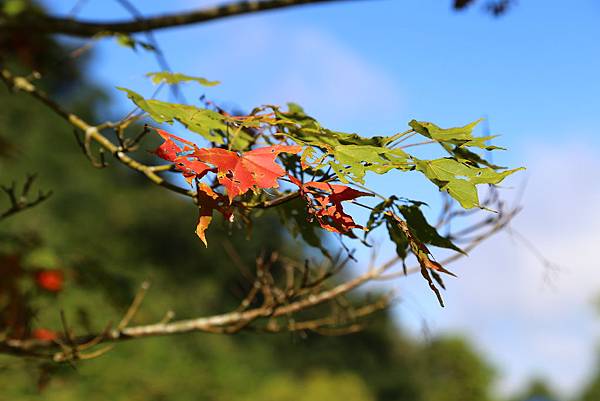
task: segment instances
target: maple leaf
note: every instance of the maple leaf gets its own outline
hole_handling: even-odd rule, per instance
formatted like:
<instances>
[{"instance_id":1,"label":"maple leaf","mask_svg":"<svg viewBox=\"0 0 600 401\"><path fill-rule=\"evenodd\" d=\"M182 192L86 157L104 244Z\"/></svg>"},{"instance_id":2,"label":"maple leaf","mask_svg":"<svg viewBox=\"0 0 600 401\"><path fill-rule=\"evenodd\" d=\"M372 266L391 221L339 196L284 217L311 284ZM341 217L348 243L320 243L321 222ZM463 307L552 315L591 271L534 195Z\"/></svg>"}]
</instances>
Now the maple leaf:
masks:
<instances>
[{"instance_id":1,"label":"maple leaf","mask_svg":"<svg viewBox=\"0 0 600 401\"><path fill-rule=\"evenodd\" d=\"M196 234L207 247L207 241L205 236L205 232L212 220L213 216L213 211L216 210L220 212L226 219L230 219L232 215L231 211L223 205L226 203L223 195L216 193L205 183L199 183L197 190L197 200L199 208L199 217L196 229Z\"/></svg>"},{"instance_id":2,"label":"maple leaf","mask_svg":"<svg viewBox=\"0 0 600 401\"><path fill-rule=\"evenodd\" d=\"M415 256L421 268L421 273L436 296L441 306L444 307L444 303L440 292L434 283L434 279L444 288L445 288L441 279L437 272L444 273L456 277L456 275L450 271L446 269L440 264L429 257L431 253L424 243L419 240L405 221L390 211L385 213L391 221L395 222L396 226L402 233L404 238L408 243L412 252Z\"/></svg>"},{"instance_id":3,"label":"maple leaf","mask_svg":"<svg viewBox=\"0 0 600 401\"><path fill-rule=\"evenodd\" d=\"M290 180L300 188L300 192L307 202L309 213L315 216L321 227L329 231L339 233L346 233L354 228L360 229L364 229L364 227L355 223L352 217L344 212L342 202L352 200L364 196L373 196L372 194L356 190L345 185L332 184L323 182L309 182L302 184L296 177L289 176Z\"/></svg>"},{"instance_id":4,"label":"maple leaf","mask_svg":"<svg viewBox=\"0 0 600 401\"><path fill-rule=\"evenodd\" d=\"M199 161L214 165L217 169L219 182L226 188L230 204L237 195L242 195L252 188L271 188L278 187L277 180L285 174L285 170L274 161L280 153L297 153L302 150L302 146L290 146L276 145L248 151L242 154L224 149L218 148L203 148L195 150L194 155Z\"/></svg>"},{"instance_id":5,"label":"maple leaf","mask_svg":"<svg viewBox=\"0 0 600 401\"><path fill-rule=\"evenodd\" d=\"M193 150L197 148L195 144L184 139L171 134L161 129L154 129L165 141L153 152L159 157L167 161L174 163L176 167L190 184L197 178L200 179L207 173L213 169L210 166L195 159L189 155ZM183 149L173 140L178 141L186 145Z\"/></svg>"}]
</instances>

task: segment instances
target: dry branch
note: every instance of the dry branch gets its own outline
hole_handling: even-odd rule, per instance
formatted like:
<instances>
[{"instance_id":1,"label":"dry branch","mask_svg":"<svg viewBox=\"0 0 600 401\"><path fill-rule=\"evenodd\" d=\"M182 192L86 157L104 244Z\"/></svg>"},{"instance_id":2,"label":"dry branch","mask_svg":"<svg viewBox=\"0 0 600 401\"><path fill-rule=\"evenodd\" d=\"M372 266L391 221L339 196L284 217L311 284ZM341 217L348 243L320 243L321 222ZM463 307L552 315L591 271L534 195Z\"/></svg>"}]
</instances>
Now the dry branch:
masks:
<instances>
[{"instance_id":1,"label":"dry branch","mask_svg":"<svg viewBox=\"0 0 600 401\"><path fill-rule=\"evenodd\" d=\"M35 15L28 15L21 18L0 20L0 32L9 31L26 30L30 32L60 34L82 37L91 37L102 32L122 33L129 34L188 25L204 23L225 18L247 14L311 4L324 3L330 3L344 1L348 2L357 0L255 0L228 3L221 5L190 11L144 18L138 17L132 20L103 22L78 20L70 18L63 18L39 14Z\"/></svg>"},{"instance_id":2,"label":"dry branch","mask_svg":"<svg viewBox=\"0 0 600 401\"><path fill-rule=\"evenodd\" d=\"M339 334L345 331L354 332L358 327L361 320L387 307L392 299L391 295L383 295L373 302L364 302L356 306L344 303L345 307L344 313L317 311L317 318L312 315L303 317L306 312L328 303L334 305L343 303L342 297L384 273L391 265L387 264L371 268L354 278L329 286L327 280L320 280L319 284L302 285L303 277L309 273L296 270L292 287L288 284L288 279L278 280L271 274L271 266L277 263L287 264L275 254L257 260L256 276L247 295L236 310L223 314L176 321L162 321L152 324L133 326L127 326L139 309L148 288L148 283L143 284L121 321L115 328L108 328L99 333L75 337L67 322L65 315L61 312L61 320L63 324L63 334L55 341L45 341L32 339L7 339L0 342L0 353L51 359L57 362L66 362L90 358L108 351L106 347L96 350L87 351L103 344L142 338L196 332L230 334L243 330L263 331L268 333L308 330L317 332L332 330ZM339 271L342 267L334 266L333 271Z\"/></svg>"},{"instance_id":3,"label":"dry branch","mask_svg":"<svg viewBox=\"0 0 600 401\"><path fill-rule=\"evenodd\" d=\"M29 193L36 178L35 173L27 176L20 193L17 189L16 182L12 182L10 186L0 186L0 187L5 193L9 199L10 205L6 210L0 213L0 221L20 212L33 207L48 199L52 195L52 191L39 191L36 197L32 199L29 198Z\"/></svg>"}]
</instances>

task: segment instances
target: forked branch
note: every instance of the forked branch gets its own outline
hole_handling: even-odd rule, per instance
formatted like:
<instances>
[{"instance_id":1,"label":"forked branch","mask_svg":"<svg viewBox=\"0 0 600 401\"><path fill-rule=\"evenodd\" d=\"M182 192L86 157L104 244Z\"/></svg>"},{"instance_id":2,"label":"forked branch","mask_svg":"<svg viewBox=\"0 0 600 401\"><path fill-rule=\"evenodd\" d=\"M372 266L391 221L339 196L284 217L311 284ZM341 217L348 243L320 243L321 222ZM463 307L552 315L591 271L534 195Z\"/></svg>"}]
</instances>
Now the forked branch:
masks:
<instances>
[{"instance_id":1,"label":"forked branch","mask_svg":"<svg viewBox=\"0 0 600 401\"><path fill-rule=\"evenodd\" d=\"M36 196L32 198L28 195L30 195L31 188L36 178L36 174L31 174L26 177L25 182L20 190L18 190L16 182L13 181L9 186L2 185L0 187L7 197L10 203L9 207L7 209L0 213L0 221L5 219L15 214L30 208L34 207L47 199L52 195L52 191L44 191L40 190Z\"/></svg>"},{"instance_id":2,"label":"forked branch","mask_svg":"<svg viewBox=\"0 0 600 401\"><path fill-rule=\"evenodd\" d=\"M357 331L361 320L387 307L393 298L390 294L383 295L372 301L365 301L356 306L344 301L343 297L359 287L383 274L391 265L372 267L357 277L330 285L329 280L321 280L319 272L316 280L303 278L314 275L306 264L301 268L280 258L276 254L268 258L257 258L255 279L250 283L248 294L241 302L240 307L228 313L176 321L163 320L157 323L137 326L128 326L139 308L149 285L144 283L124 316L115 328L108 328L99 333L80 336L74 336L62 315L64 333L52 341L29 339L6 339L0 343L0 353L46 358L59 362L87 359L94 355L106 352L107 348L89 350L102 344L142 338L196 332L230 334L243 330L270 332L311 331L334 334ZM289 276L278 277L271 271L275 264L292 274L291 286ZM330 266L331 271L339 272L343 266ZM330 305L329 310L324 311L326 303ZM344 305L342 311L338 305Z\"/></svg>"}]
</instances>

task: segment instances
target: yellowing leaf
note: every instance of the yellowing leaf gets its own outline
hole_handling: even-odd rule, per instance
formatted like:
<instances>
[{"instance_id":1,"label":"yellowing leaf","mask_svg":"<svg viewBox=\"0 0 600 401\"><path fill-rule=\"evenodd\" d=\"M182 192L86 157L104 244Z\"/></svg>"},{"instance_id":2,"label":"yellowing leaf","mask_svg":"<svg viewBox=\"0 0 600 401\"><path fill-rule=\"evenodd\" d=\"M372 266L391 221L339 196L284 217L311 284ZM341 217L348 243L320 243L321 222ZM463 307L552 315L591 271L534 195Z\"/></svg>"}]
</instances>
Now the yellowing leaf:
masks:
<instances>
[{"instance_id":1,"label":"yellowing leaf","mask_svg":"<svg viewBox=\"0 0 600 401\"><path fill-rule=\"evenodd\" d=\"M219 81L210 81L204 78L200 77L195 77L179 73L175 73L167 71L160 72L155 72L146 74L146 76L150 77L153 83L156 84L165 83L170 85L179 83L192 81L204 86L214 86L219 84Z\"/></svg>"}]
</instances>

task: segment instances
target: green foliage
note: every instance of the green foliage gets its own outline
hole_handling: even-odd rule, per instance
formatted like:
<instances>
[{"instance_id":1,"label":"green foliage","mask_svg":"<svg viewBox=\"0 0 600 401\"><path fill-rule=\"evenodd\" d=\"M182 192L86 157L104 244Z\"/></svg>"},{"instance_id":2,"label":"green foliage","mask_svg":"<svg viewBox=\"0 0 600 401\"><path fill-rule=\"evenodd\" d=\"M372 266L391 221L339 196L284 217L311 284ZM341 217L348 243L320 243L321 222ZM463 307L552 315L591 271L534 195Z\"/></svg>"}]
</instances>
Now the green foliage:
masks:
<instances>
[{"instance_id":1,"label":"green foliage","mask_svg":"<svg viewBox=\"0 0 600 401\"><path fill-rule=\"evenodd\" d=\"M561 399L551 388L549 384L544 380L540 378L534 378L526 385L525 389L516 396L510 399L513 401L560 401Z\"/></svg>"},{"instance_id":2,"label":"green foliage","mask_svg":"<svg viewBox=\"0 0 600 401\"><path fill-rule=\"evenodd\" d=\"M495 136L473 137L472 132L475 127L483 120L479 119L463 127L443 129L432 123L428 122L419 122L413 119L409 124L415 131L424 136L432 139L441 143L453 144L462 147L475 147L484 149L490 151L504 148L485 144L485 142L497 137Z\"/></svg>"},{"instance_id":3,"label":"green foliage","mask_svg":"<svg viewBox=\"0 0 600 401\"><path fill-rule=\"evenodd\" d=\"M401 149L390 149L383 146L361 145L339 145L334 147L331 153L333 159L330 163L340 180L346 183L354 181L363 184L366 173L370 171L379 174L384 174L394 169L405 171L412 169L412 165L409 162L409 155Z\"/></svg>"},{"instance_id":4,"label":"green foliage","mask_svg":"<svg viewBox=\"0 0 600 401\"><path fill-rule=\"evenodd\" d=\"M422 397L422 401L488 401L492 399L490 388L493 372L489 367L482 363L478 356L474 353L462 339L456 338L436 339L423 347L423 357L417 367L423 371L423 377L428 382Z\"/></svg>"},{"instance_id":5,"label":"green foliage","mask_svg":"<svg viewBox=\"0 0 600 401\"><path fill-rule=\"evenodd\" d=\"M337 183L356 185L363 189L368 173L385 174L394 170L404 172L417 170L466 209L480 207L477 185L495 185L519 169L508 170L491 164L468 148L484 149L488 151L503 149L486 143L494 136L474 137L473 131L480 119L463 127L444 129L432 123L411 121L409 130L392 136L367 138L356 134L343 133L325 128L298 105L290 102L287 112L276 106L257 107L247 116L232 116L219 109L215 110L146 99L131 90L119 88L157 123L178 121L212 143L205 148L165 132L158 132L165 141L155 152L162 158L174 164L190 183L195 182L198 190L206 194L197 198L204 219L199 220L197 234L206 245L205 234L216 206L227 216L243 213L249 221L252 213L247 213L249 192L252 188L252 205L271 201L273 189L279 186L277 180L285 179L297 186L299 195L304 198L309 222L301 223L298 217L306 215L298 210L299 202L285 206L279 215L294 237L300 234L307 244L321 250L325 256L330 257L311 223L316 220L322 229L356 239L353 229L366 229L366 235L384 222L390 238L396 246L398 256L404 260L410 251L419 261L422 274L442 305L442 299L432 280L445 287L438 272L450 273L431 258L426 244L463 252L449 240L443 237L427 222L416 204L396 205L399 193L375 207L365 228L343 210L342 201L354 202L358 196L371 195ZM451 156L426 160L418 158L404 150L419 143L402 146L403 142L416 134L423 136L440 145ZM176 82L193 78L178 74L152 73L156 81ZM287 155L282 157L286 170L281 169L273 160L281 153ZM217 205L224 202L226 190L230 207L224 208ZM209 165L217 169L215 179ZM223 150L225 146L238 152ZM305 147L291 146L291 142Z\"/></svg>"},{"instance_id":6,"label":"green foliage","mask_svg":"<svg viewBox=\"0 0 600 401\"><path fill-rule=\"evenodd\" d=\"M310 217L305 210L301 199L297 199L295 200L284 204L276 209L282 225L288 229L293 238L301 237L306 244L320 250L326 257L331 258L331 254L322 243L322 239L319 230L319 226L315 222L310 220Z\"/></svg>"},{"instance_id":7,"label":"green foliage","mask_svg":"<svg viewBox=\"0 0 600 401\"><path fill-rule=\"evenodd\" d=\"M176 120L182 124L191 131L199 134L208 140L221 145L224 141L224 133L228 129L223 117L219 114L211 110L198 108L194 106L170 103L158 100L150 99L146 100L140 95L130 90L123 88L116 88L127 93L127 96L141 109L149 114L152 119L158 123L172 123Z\"/></svg>"},{"instance_id":8,"label":"green foliage","mask_svg":"<svg viewBox=\"0 0 600 401\"><path fill-rule=\"evenodd\" d=\"M197 83L203 86L215 86L219 84L219 81L210 81L204 78L200 77L195 77L179 73L174 73L166 71L161 72L156 72L145 74L153 80L151 81L155 84L165 83L170 85L177 84L183 82L187 82L192 81Z\"/></svg>"},{"instance_id":9,"label":"green foliage","mask_svg":"<svg viewBox=\"0 0 600 401\"><path fill-rule=\"evenodd\" d=\"M391 241L395 244L396 248L396 252L399 257L404 261L408 255L409 243L408 237L405 234L399 227L394 218L386 215L385 221L388 232L389 237Z\"/></svg>"},{"instance_id":10,"label":"green foliage","mask_svg":"<svg viewBox=\"0 0 600 401\"><path fill-rule=\"evenodd\" d=\"M369 401L375 399L370 391L366 382L357 375L345 372L340 374L324 371L315 370L305 377L296 377L289 375L277 375L265 381L248 400L281 401L328 401L336 399L342 399L348 401Z\"/></svg>"},{"instance_id":11,"label":"green foliage","mask_svg":"<svg viewBox=\"0 0 600 401\"><path fill-rule=\"evenodd\" d=\"M115 33L114 36L118 44L122 46L127 47L135 51L137 51L138 46L148 51L156 51L156 48L152 44L142 41L136 39L133 36L121 33ZM112 35L112 33L107 33L107 35Z\"/></svg>"},{"instance_id":12,"label":"green foliage","mask_svg":"<svg viewBox=\"0 0 600 401\"><path fill-rule=\"evenodd\" d=\"M321 126L321 124L314 118L306 114L303 108L297 104L293 103L288 103L288 112L282 112L278 107L270 106L274 111L277 119L275 124L283 128L283 133L298 143L320 147L325 149L342 145L363 145L380 146L385 142L385 138L381 137L364 138L356 134L351 134L330 130Z\"/></svg>"},{"instance_id":13,"label":"green foliage","mask_svg":"<svg viewBox=\"0 0 600 401\"><path fill-rule=\"evenodd\" d=\"M2 234L25 236L35 232L40 244L28 256L29 263L64 269L68 272L65 291L57 295L46 295L36 298L34 326L60 330L60 318L57 311L63 309L77 332L98 331L121 317L142 280L149 279L154 283L133 323L158 322L170 308L181 318L213 313L237 306L241 295L238 270L219 247L201 248L186 221L196 207L166 191L149 186L143 178L115 166L102 170L94 169L78 151L65 123L25 97L15 97L1 89L0 132L21 151L19 158L0 158L2 177L19 177L29 171L40 171L39 187L55 190L55 195L48 202L2 223ZM65 365L49 365L4 356L0 357L2 399L18 400L39 397L49 401L102 400L174 400L179 401L212 399L240 401L264 400L331 399L398 401L447 401L443 393L431 394L431 388L442 388L448 384L442 375L431 376L421 362L429 353L421 341L410 338L394 325L388 314L379 314L362 333L344 337L325 337L312 334L267 336L255 333L244 333L233 336L194 334L123 343L103 357L78 364L76 371ZM277 222L266 214L254 224L252 241L236 230L231 238L227 225L216 224L213 244L234 242L243 264L251 265L259 250L288 248L290 252L301 252L286 241ZM483 394L489 383L480 374L482 362L465 348L471 359L461 357L461 352L441 345L435 351L438 358L467 360L461 368L470 393L477 385ZM94 105L83 98L71 99L79 115L88 116ZM289 210L303 213L294 218L300 226L307 222L304 209L290 201ZM11 244L3 240L0 251L10 251ZM461 381L452 382L453 391L461 391ZM314 230L306 238L319 238Z\"/></svg>"},{"instance_id":14,"label":"green foliage","mask_svg":"<svg viewBox=\"0 0 600 401\"><path fill-rule=\"evenodd\" d=\"M244 152L254 143L242 128L250 126L267 138L272 128L299 144L312 147L308 157L303 157L303 164L316 157L318 161L312 167L314 171L323 168L328 162L341 182L364 184L366 173L384 174L392 170L407 171L417 169L442 190L446 191L465 208L480 207L476 185L497 184L509 175L521 169L505 170L486 162L478 155L466 149L471 146L488 150L501 149L484 143L494 137L473 137L472 132L479 120L460 128L443 129L431 123L412 120L409 124L415 132L439 142L450 153L451 157L428 160L422 160L391 144L399 136L365 138L355 134L342 133L324 128L312 117L308 116L300 106L290 103L287 112L282 112L279 108L272 106L258 108L245 119L235 119L212 110L154 100L147 100L131 90L118 88L127 92L129 98L158 123L179 121L192 131L200 134L216 145L224 144L230 136L229 131L235 131L233 148ZM267 109L273 110L274 116L259 113ZM476 167L479 162L486 167ZM315 151L322 153L320 158Z\"/></svg>"},{"instance_id":15,"label":"green foliage","mask_svg":"<svg viewBox=\"0 0 600 401\"><path fill-rule=\"evenodd\" d=\"M595 401L599 399L600 395L600 358L598 358L594 371L590 379L581 392L577 397L577 401Z\"/></svg>"},{"instance_id":16,"label":"green foliage","mask_svg":"<svg viewBox=\"0 0 600 401\"><path fill-rule=\"evenodd\" d=\"M524 168L501 171L499 172L489 167L478 168L452 158L445 158L430 160L419 160L414 157L416 169L422 173L442 190L448 192L449 195L460 203L462 207L468 209L476 207L480 207L476 185L483 184L498 184L506 177Z\"/></svg>"},{"instance_id":17,"label":"green foliage","mask_svg":"<svg viewBox=\"0 0 600 401\"><path fill-rule=\"evenodd\" d=\"M399 211L405 219L408 225L414 232L417 239L423 243L439 247L450 249L458 252L465 253L447 238L440 235L435 228L428 223L418 204L411 204L409 205L403 205L399 206Z\"/></svg>"},{"instance_id":18,"label":"green foliage","mask_svg":"<svg viewBox=\"0 0 600 401\"><path fill-rule=\"evenodd\" d=\"M8 16L11 17L17 16L27 9L27 4L25 0L6 0L2 5L2 12Z\"/></svg>"},{"instance_id":19,"label":"green foliage","mask_svg":"<svg viewBox=\"0 0 600 401\"><path fill-rule=\"evenodd\" d=\"M246 133L236 130L228 125L228 119L223 115L211 110L188 105L177 104L151 99L146 100L140 95L133 91L123 88L116 88L127 93L128 98L144 111L148 113L151 118L158 123L171 123L178 121L191 131L201 135L206 139L216 144L223 144L227 138L234 138L231 145L235 149L242 149L247 147L250 143L250 138Z\"/></svg>"}]
</instances>

